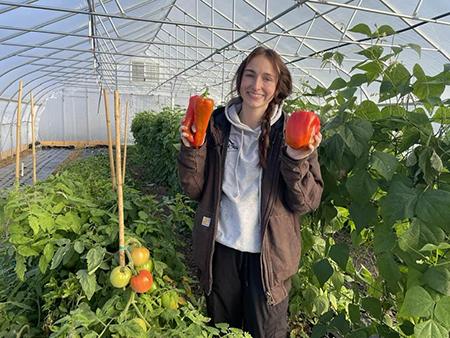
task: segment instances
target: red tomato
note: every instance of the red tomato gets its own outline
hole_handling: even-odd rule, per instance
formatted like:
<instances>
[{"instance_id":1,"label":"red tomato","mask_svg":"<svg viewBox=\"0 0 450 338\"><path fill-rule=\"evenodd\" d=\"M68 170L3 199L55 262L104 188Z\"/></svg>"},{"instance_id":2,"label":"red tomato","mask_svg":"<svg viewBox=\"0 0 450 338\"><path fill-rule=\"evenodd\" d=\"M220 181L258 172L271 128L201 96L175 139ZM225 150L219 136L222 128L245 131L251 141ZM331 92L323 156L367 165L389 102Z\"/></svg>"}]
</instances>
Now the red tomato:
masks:
<instances>
[{"instance_id":1,"label":"red tomato","mask_svg":"<svg viewBox=\"0 0 450 338\"><path fill-rule=\"evenodd\" d=\"M320 121L318 116L314 112L299 110L291 114L287 121L286 126L286 134L285 136L287 144L294 149L307 148L311 141L313 136L320 132Z\"/></svg>"},{"instance_id":2,"label":"red tomato","mask_svg":"<svg viewBox=\"0 0 450 338\"><path fill-rule=\"evenodd\" d=\"M132 277L130 283L131 287L135 292L140 293L144 293L151 289L153 282L153 277L150 271L146 270L141 270L138 275Z\"/></svg>"},{"instance_id":3,"label":"red tomato","mask_svg":"<svg viewBox=\"0 0 450 338\"><path fill-rule=\"evenodd\" d=\"M133 248L131 251L131 257L135 266L139 266L144 264L148 262L150 257L150 253L148 249L144 247L136 247L138 248Z\"/></svg>"}]
</instances>

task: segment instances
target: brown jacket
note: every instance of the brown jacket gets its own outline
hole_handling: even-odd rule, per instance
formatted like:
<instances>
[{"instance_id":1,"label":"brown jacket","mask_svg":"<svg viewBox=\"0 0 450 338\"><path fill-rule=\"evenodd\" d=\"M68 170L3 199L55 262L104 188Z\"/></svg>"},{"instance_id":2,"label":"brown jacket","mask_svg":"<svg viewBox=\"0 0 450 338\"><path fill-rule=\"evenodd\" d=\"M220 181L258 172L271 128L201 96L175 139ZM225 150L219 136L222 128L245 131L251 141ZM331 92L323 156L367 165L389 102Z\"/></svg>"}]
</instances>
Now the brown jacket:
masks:
<instances>
[{"instance_id":1,"label":"brown jacket","mask_svg":"<svg viewBox=\"0 0 450 338\"><path fill-rule=\"evenodd\" d=\"M283 130L284 117L283 116L271 127L267 166L263 173L261 188L261 227L262 231L261 258L262 281L269 304L277 304L287 297L290 287L290 278L298 269L301 245L299 215L312 211L319 206L323 185L316 151L306 159L292 160L285 152ZM178 159L179 173L182 187L186 194L199 202L194 222L193 235L193 249L194 261L200 271L200 284L208 295L212 290L212 263L219 212L223 175L230 125L224 113L224 108L219 108L214 111L206 136L206 142L198 149L186 147L182 144Z\"/></svg>"}]
</instances>

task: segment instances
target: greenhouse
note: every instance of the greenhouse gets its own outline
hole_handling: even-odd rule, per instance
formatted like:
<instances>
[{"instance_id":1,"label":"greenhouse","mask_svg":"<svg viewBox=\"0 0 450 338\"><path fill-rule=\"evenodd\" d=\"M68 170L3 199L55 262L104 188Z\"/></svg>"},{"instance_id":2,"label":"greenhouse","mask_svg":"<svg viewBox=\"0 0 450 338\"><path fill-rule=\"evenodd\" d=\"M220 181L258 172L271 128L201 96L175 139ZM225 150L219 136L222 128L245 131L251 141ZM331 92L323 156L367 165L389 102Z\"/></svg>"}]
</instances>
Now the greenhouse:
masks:
<instances>
[{"instance_id":1,"label":"greenhouse","mask_svg":"<svg viewBox=\"0 0 450 338\"><path fill-rule=\"evenodd\" d=\"M450 0L85 0L0 0L0 303L0 337L389 337L448 338L450 331ZM218 263L222 246L247 257L259 257L254 267L245 257L245 266L256 270L261 303L246 294L252 279L242 272L242 303L221 318L212 298L230 278L229 268ZM279 319L264 317L278 306L284 306ZM264 309L261 319L248 311Z\"/></svg>"}]
</instances>

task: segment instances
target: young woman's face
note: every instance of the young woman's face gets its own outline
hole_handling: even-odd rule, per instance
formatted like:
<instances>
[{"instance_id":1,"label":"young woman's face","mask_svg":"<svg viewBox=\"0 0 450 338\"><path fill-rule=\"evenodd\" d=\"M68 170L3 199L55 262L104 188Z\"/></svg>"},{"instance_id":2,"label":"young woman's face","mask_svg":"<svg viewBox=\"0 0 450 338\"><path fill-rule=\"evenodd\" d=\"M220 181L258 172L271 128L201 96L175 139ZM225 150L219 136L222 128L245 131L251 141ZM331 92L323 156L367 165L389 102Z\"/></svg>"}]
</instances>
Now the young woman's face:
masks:
<instances>
[{"instance_id":1,"label":"young woman's face","mask_svg":"<svg viewBox=\"0 0 450 338\"><path fill-rule=\"evenodd\" d=\"M277 84L278 78L277 74L271 62L264 55L258 55L249 62L244 70L240 86L240 94L243 100L243 105L247 108L264 112L274 96Z\"/></svg>"}]
</instances>

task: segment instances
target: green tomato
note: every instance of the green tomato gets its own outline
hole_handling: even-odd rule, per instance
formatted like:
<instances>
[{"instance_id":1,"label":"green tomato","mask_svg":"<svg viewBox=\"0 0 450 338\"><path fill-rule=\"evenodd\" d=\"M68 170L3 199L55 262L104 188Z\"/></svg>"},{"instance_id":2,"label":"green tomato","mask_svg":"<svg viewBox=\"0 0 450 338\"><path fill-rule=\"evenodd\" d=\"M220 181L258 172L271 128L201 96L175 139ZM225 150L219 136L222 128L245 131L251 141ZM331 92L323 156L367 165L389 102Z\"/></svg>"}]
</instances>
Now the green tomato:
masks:
<instances>
[{"instance_id":1,"label":"green tomato","mask_svg":"<svg viewBox=\"0 0 450 338\"><path fill-rule=\"evenodd\" d=\"M134 318L132 321L136 323L146 332L147 332L147 326L145 322L142 318Z\"/></svg>"},{"instance_id":2,"label":"green tomato","mask_svg":"<svg viewBox=\"0 0 450 338\"><path fill-rule=\"evenodd\" d=\"M149 294L154 292L157 288L158 290L158 286L155 280L153 280L153 283L151 287L147 293Z\"/></svg>"},{"instance_id":3,"label":"green tomato","mask_svg":"<svg viewBox=\"0 0 450 338\"><path fill-rule=\"evenodd\" d=\"M175 290L171 290L164 293L161 297L161 302L162 306L168 309L172 309L174 310L178 309L178 295L176 291Z\"/></svg>"},{"instance_id":4,"label":"green tomato","mask_svg":"<svg viewBox=\"0 0 450 338\"><path fill-rule=\"evenodd\" d=\"M142 265L136 266L135 267L137 272L141 271L142 270L149 270L147 271L152 272L153 270L153 262L151 258L147 261L147 262Z\"/></svg>"},{"instance_id":5,"label":"green tomato","mask_svg":"<svg viewBox=\"0 0 450 338\"><path fill-rule=\"evenodd\" d=\"M110 277L110 281L113 286L117 288L122 288L128 285L129 282L131 278L132 274L131 270L127 267L121 267L119 266L114 268L111 272Z\"/></svg>"}]
</instances>

